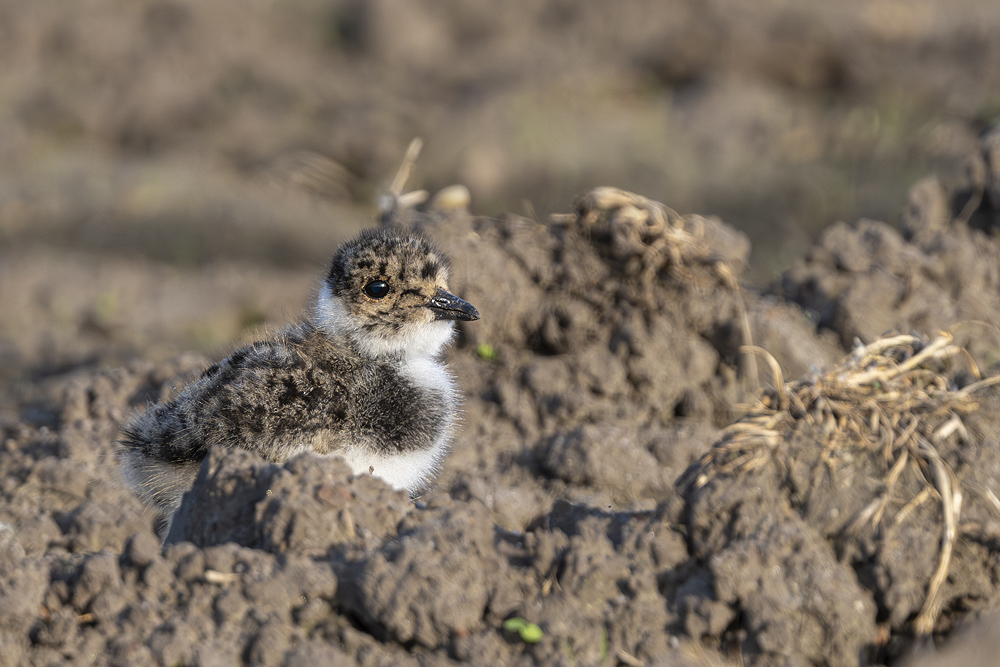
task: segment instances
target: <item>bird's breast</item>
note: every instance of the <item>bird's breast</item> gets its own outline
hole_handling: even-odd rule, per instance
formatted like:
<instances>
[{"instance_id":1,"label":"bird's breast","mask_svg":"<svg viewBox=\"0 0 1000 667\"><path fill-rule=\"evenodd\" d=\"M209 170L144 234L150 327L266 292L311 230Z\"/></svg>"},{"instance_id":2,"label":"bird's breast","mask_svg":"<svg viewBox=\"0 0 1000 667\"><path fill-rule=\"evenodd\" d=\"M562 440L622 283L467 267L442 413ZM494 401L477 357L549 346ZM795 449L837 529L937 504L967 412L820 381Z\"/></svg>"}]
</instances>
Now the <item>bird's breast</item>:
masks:
<instances>
[{"instance_id":1,"label":"bird's breast","mask_svg":"<svg viewBox=\"0 0 1000 667\"><path fill-rule=\"evenodd\" d=\"M394 363L380 363L367 368L357 386L353 403L352 417L359 442L367 444L371 450L385 454L412 452L437 448L450 434L455 418L456 403L454 386L450 378L440 365L429 362L398 361Z\"/></svg>"}]
</instances>

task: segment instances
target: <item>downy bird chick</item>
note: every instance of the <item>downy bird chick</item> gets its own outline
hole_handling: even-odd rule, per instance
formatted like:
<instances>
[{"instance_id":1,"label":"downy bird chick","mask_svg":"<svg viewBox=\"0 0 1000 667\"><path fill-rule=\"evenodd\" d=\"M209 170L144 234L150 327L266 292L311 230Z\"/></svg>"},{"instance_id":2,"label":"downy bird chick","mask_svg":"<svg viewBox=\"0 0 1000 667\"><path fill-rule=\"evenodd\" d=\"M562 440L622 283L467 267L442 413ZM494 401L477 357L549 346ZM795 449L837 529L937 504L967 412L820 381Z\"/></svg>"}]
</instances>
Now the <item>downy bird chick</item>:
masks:
<instances>
[{"instance_id":1,"label":"downy bird chick","mask_svg":"<svg viewBox=\"0 0 1000 667\"><path fill-rule=\"evenodd\" d=\"M388 230L367 230L337 251L310 316L271 338L248 345L208 369L173 400L149 407L126 427L116 455L125 479L139 495L156 507L169 522L195 477L200 463L212 445L245 448L277 464L305 451L344 457L355 474L370 473L413 495L422 489L436 473L448 449L459 408L459 391L438 355L454 334L453 321L479 320L477 308L448 291L449 264L445 256L424 239Z\"/></svg>"}]
</instances>

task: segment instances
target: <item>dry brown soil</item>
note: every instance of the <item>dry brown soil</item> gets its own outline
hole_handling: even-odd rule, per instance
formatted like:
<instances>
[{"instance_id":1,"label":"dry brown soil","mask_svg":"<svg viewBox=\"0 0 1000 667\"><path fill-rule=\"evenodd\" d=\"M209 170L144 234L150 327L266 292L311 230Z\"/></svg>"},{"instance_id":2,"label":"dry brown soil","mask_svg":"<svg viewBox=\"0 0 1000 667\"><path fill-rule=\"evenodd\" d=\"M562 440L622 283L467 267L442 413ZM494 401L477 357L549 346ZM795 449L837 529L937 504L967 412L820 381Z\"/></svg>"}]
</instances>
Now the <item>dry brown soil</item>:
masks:
<instances>
[{"instance_id":1,"label":"dry brown soil","mask_svg":"<svg viewBox=\"0 0 1000 667\"><path fill-rule=\"evenodd\" d=\"M750 397L742 322L788 372L803 373L844 353L833 338L871 342L879 329L905 331L979 319L964 340L986 372L997 353L1000 316L999 242L989 234L1000 210L988 183L949 198L980 197L972 224L958 219L947 194L931 179L914 188L903 234L882 223L832 227L806 259L785 274L780 297L736 288L750 248L743 236L717 219L678 215L647 200L606 188L582 198L575 212L546 225L518 216L485 219L460 211L402 211L394 223L434 238L455 258L454 289L480 307L483 321L463 324L449 361L467 396L464 429L435 487L414 502L369 476L354 478L340 461L305 455L277 467L238 450L211 452L163 550L153 531L153 517L118 481L111 457L117 429L132 411L171 394L208 363L190 354L160 365L140 360L100 371L87 366L46 376L12 394L19 419L5 419L0 502L0 648L6 664L634 664L873 665L909 655L942 547L942 515L929 466L910 466L891 484L885 452L845 426L865 402L840 408L841 422L805 420L769 433L767 447L734 446L731 429ZM964 498L958 539L929 629L938 638L1000 602L997 503L992 491L1000 482L999 400L987 390L962 410L963 435L934 441ZM927 373L947 392L971 382L968 362ZM501 629L514 616L537 624L543 633L536 644ZM883 497L889 510L864 529L863 511ZM920 411L912 405L898 411L903 420Z\"/></svg>"},{"instance_id":2,"label":"dry brown soil","mask_svg":"<svg viewBox=\"0 0 1000 667\"><path fill-rule=\"evenodd\" d=\"M992 1L708 2L635 3L509 2L244 2L0 0L0 665L920 665L969 664L1000 651L989 611L1000 607L1000 399L988 389L965 395L1000 359L1000 132L977 136L1000 109L1000 16ZM446 357L466 396L463 426L436 486L414 501L367 476L353 478L339 460L303 456L278 467L241 452L212 451L183 506L171 544L160 546L152 514L121 485L111 456L120 425L135 411L171 395L219 356L301 314L336 244L372 220L373 204L415 134L428 140L413 181L432 190L458 180L472 188L473 210L406 210L393 221L435 239L454 258L453 290L479 307L482 321L464 324ZM969 352L915 368L908 394L886 380L863 385L882 397L835 403L822 386L842 358L889 332L917 333L921 343L894 346L885 358L899 366L923 351L941 329ZM740 350L749 341L767 350L813 404L783 406L765 357ZM639 191L686 214L607 189L572 198L603 182ZM502 628L511 617L538 624L537 643ZM772 388L761 408L755 382Z\"/></svg>"}]
</instances>

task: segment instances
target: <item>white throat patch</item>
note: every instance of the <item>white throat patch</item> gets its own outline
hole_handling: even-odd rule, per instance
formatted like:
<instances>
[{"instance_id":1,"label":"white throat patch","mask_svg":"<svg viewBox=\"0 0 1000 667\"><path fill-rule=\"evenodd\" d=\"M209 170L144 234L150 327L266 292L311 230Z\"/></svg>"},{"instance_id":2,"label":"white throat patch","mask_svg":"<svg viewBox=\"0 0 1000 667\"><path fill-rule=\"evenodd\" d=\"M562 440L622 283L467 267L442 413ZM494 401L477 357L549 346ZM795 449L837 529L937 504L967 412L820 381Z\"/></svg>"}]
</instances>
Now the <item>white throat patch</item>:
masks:
<instances>
[{"instance_id":1,"label":"white throat patch","mask_svg":"<svg viewBox=\"0 0 1000 667\"><path fill-rule=\"evenodd\" d=\"M436 320L426 323L404 325L402 330L391 336L365 333L355 318L351 316L340 300L333 296L330 286L324 283L321 287L315 306L315 321L322 328L331 333L342 333L348 336L370 357L401 356L408 358L433 358L439 355L443 348L454 336L454 323L449 320Z\"/></svg>"}]
</instances>

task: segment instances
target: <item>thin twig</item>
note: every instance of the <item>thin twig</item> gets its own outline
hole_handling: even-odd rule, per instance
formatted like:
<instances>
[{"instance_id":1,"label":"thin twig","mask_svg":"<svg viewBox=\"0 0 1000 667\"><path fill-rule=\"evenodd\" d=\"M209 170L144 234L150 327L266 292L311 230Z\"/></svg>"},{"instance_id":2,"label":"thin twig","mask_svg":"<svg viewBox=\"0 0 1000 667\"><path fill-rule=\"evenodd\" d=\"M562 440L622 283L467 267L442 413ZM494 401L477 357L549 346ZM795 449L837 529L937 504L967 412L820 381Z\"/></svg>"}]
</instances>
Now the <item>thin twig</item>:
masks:
<instances>
[{"instance_id":1,"label":"thin twig","mask_svg":"<svg viewBox=\"0 0 1000 667\"><path fill-rule=\"evenodd\" d=\"M779 405L778 406L781 411L787 411L789 404L789 399L785 387L784 377L779 364L775 357L766 350L760 347L753 345L741 345L740 351L747 354L750 359L754 358L756 354L762 354L770 369L778 396ZM754 362L753 371L756 380L757 366Z\"/></svg>"},{"instance_id":2,"label":"thin twig","mask_svg":"<svg viewBox=\"0 0 1000 667\"><path fill-rule=\"evenodd\" d=\"M914 622L914 629L918 635L929 635L933 631L941 605L941 589L947 577L953 550L962 503L962 493L955 483L954 474L940 456L932 444L922 438L919 447L921 452L926 455L933 468L936 487L941 497L944 520L941 542L941 550L938 565L929 585L927 597L921 610Z\"/></svg>"},{"instance_id":3,"label":"thin twig","mask_svg":"<svg viewBox=\"0 0 1000 667\"><path fill-rule=\"evenodd\" d=\"M389 188L389 193L395 197L400 197L403 193L405 185L408 179L413 166L418 158L423 146L423 140L419 137L413 139L408 146L402 162Z\"/></svg>"},{"instance_id":4,"label":"thin twig","mask_svg":"<svg viewBox=\"0 0 1000 667\"><path fill-rule=\"evenodd\" d=\"M951 343L952 338L950 334L943 333L918 353L910 357L903 362L895 366L887 368L877 368L850 378L851 382L858 385L870 383L874 381L880 381L884 382L894 378L918 366L925 361L938 355Z\"/></svg>"},{"instance_id":5,"label":"thin twig","mask_svg":"<svg viewBox=\"0 0 1000 667\"><path fill-rule=\"evenodd\" d=\"M893 525L898 526L904 522L909 516L918 507L928 500L938 495L932 486L925 486L922 490L897 512L893 519Z\"/></svg>"},{"instance_id":6,"label":"thin twig","mask_svg":"<svg viewBox=\"0 0 1000 667\"><path fill-rule=\"evenodd\" d=\"M727 262L719 261L716 265L716 269L730 288L735 293L743 343L740 349L744 352L746 360L747 379L753 391L757 391L760 387L758 370L755 355L746 350L760 351L771 356L766 351L753 345L752 330L746 305L738 282ZM783 384L783 380L780 380L781 374L779 370L775 377L775 382L780 388ZM772 368L772 372L777 364L776 360Z\"/></svg>"}]
</instances>

